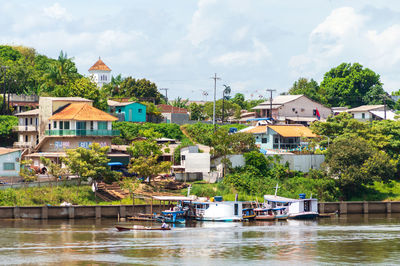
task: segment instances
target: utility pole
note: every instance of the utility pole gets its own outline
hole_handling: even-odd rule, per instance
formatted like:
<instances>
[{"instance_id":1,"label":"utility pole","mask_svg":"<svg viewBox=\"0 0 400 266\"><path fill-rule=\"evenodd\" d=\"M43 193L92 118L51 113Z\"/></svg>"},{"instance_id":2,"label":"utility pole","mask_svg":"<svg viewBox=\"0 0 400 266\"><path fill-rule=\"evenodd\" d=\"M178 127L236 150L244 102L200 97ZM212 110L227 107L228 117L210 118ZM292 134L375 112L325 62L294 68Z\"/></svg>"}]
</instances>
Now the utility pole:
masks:
<instances>
[{"instance_id":1,"label":"utility pole","mask_svg":"<svg viewBox=\"0 0 400 266\"><path fill-rule=\"evenodd\" d=\"M216 117L216 84L217 80L220 80L219 76L218 78L216 72L213 78L212 76L211 79L214 79L214 95L213 112L213 119L214 131L216 131L216 119L215 121Z\"/></svg>"},{"instance_id":2,"label":"utility pole","mask_svg":"<svg viewBox=\"0 0 400 266\"><path fill-rule=\"evenodd\" d=\"M7 68L9 67L5 66L1 66L1 70L2 69L4 74L3 75L3 104L1 110L1 114L3 114L4 116L6 109L6 78Z\"/></svg>"},{"instance_id":3,"label":"utility pole","mask_svg":"<svg viewBox=\"0 0 400 266\"><path fill-rule=\"evenodd\" d=\"M165 91L165 95L167 106L168 104L168 97L167 93L169 89L170 88L160 88L160 90L164 90Z\"/></svg>"},{"instance_id":4,"label":"utility pole","mask_svg":"<svg viewBox=\"0 0 400 266\"><path fill-rule=\"evenodd\" d=\"M384 120L386 120L386 116L387 102L386 104L387 95L385 94L383 95L384 105Z\"/></svg>"},{"instance_id":5,"label":"utility pole","mask_svg":"<svg viewBox=\"0 0 400 266\"><path fill-rule=\"evenodd\" d=\"M272 119L272 93L276 91L277 90L267 89L265 90L268 92L270 92L270 108L269 117L271 121Z\"/></svg>"}]
</instances>

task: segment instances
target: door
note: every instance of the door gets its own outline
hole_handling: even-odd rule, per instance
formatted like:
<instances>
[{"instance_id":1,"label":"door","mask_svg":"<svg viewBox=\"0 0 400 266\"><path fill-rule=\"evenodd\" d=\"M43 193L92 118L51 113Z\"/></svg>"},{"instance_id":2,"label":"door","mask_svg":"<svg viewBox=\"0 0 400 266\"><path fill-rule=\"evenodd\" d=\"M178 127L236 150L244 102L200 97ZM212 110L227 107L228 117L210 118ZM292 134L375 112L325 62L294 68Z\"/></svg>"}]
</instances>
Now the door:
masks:
<instances>
[{"instance_id":1,"label":"door","mask_svg":"<svg viewBox=\"0 0 400 266\"><path fill-rule=\"evenodd\" d=\"M129 109L129 121L132 122L133 121L132 118L132 109Z\"/></svg>"}]
</instances>

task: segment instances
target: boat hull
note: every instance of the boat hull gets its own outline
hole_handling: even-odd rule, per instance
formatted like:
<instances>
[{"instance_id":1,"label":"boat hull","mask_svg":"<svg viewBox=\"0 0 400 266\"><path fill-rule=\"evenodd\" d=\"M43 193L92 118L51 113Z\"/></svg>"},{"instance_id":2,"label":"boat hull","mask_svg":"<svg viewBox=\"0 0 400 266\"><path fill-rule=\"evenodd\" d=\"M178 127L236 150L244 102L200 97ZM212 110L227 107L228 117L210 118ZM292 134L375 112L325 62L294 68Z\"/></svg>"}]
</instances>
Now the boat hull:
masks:
<instances>
[{"instance_id":1,"label":"boat hull","mask_svg":"<svg viewBox=\"0 0 400 266\"><path fill-rule=\"evenodd\" d=\"M171 228L161 228L143 227L131 227L115 226L118 231L150 231L162 231L171 230Z\"/></svg>"},{"instance_id":2,"label":"boat hull","mask_svg":"<svg viewBox=\"0 0 400 266\"><path fill-rule=\"evenodd\" d=\"M275 218L275 219L280 220L287 220L289 217L289 215L277 215Z\"/></svg>"},{"instance_id":3,"label":"boat hull","mask_svg":"<svg viewBox=\"0 0 400 266\"><path fill-rule=\"evenodd\" d=\"M262 216L257 216L256 215L255 220L264 221L270 221L275 220L276 216L274 215L260 215Z\"/></svg>"},{"instance_id":4,"label":"boat hull","mask_svg":"<svg viewBox=\"0 0 400 266\"><path fill-rule=\"evenodd\" d=\"M304 219L302 220L310 219L314 219L318 217L318 213L312 212L308 212L306 213L300 213L294 214L290 214L288 218L291 219Z\"/></svg>"}]
</instances>

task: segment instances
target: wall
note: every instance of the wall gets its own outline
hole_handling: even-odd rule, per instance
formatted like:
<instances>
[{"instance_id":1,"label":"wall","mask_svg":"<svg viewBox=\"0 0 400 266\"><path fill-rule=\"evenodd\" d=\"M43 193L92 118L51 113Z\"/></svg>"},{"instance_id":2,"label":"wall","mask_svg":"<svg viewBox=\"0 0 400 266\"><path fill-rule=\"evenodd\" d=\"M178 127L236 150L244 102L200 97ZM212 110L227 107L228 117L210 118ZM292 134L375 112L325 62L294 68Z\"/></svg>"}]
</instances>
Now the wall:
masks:
<instances>
[{"instance_id":1,"label":"wall","mask_svg":"<svg viewBox=\"0 0 400 266\"><path fill-rule=\"evenodd\" d=\"M190 173L195 173L199 172L201 173L206 172L210 172L210 154L208 153L187 153L185 156L185 164L184 162L185 168L185 172Z\"/></svg>"},{"instance_id":2,"label":"wall","mask_svg":"<svg viewBox=\"0 0 400 266\"><path fill-rule=\"evenodd\" d=\"M94 142L98 143L102 146L111 146L111 142L112 136L97 136L92 137L88 136L85 137L81 136L68 137L58 136L47 137L45 144L44 142L39 151L44 152L62 152L66 149L73 149L79 147L84 147L88 148L89 145Z\"/></svg>"},{"instance_id":3,"label":"wall","mask_svg":"<svg viewBox=\"0 0 400 266\"><path fill-rule=\"evenodd\" d=\"M21 151L19 150L5 154L0 155L0 176L9 177L19 177L20 167L19 159L20 161ZM15 169L16 170L4 170L4 163L14 163Z\"/></svg>"},{"instance_id":4,"label":"wall","mask_svg":"<svg viewBox=\"0 0 400 266\"><path fill-rule=\"evenodd\" d=\"M133 104L126 105L125 108L125 121L136 122L146 122L146 105L145 105L138 103L131 103ZM139 108L140 109L142 110L140 114L139 112ZM132 115L132 117L130 117L130 116L130 111Z\"/></svg>"},{"instance_id":5,"label":"wall","mask_svg":"<svg viewBox=\"0 0 400 266\"><path fill-rule=\"evenodd\" d=\"M280 164L284 164L288 161L290 170L300 171L303 172L307 173L311 169L320 169L321 164L325 161L325 156L320 154L281 154L283 155L278 155L282 158L280 160Z\"/></svg>"},{"instance_id":6,"label":"wall","mask_svg":"<svg viewBox=\"0 0 400 266\"><path fill-rule=\"evenodd\" d=\"M331 213L338 212L341 214L358 214L379 213L400 213L400 201L393 202L367 201L363 202L362 200L357 202L319 202L318 207L319 213Z\"/></svg>"},{"instance_id":7,"label":"wall","mask_svg":"<svg viewBox=\"0 0 400 266\"><path fill-rule=\"evenodd\" d=\"M320 113L321 119L327 119L328 117L331 113L331 109L326 107L323 105L319 103L313 101L305 96L303 96L293 101L286 103L281 107L279 108L278 112L278 116L289 116L296 117L294 116L307 117L317 117L313 115L313 111L314 109L318 109L319 113ZM294 107L295 111L292 111ZM294 112L297 111L297 114Z\"/></svg>"},{"instance_id":8,"label":"wall","mask_svg":"<svg viewBox=\"0 0 400 266\"><path fill-rule=\"evenodd\" d=\"M188 123L189 119L189 114L187 113L162 113L162 115L164 118L163 122L166 123L173 123L181 125Z\"/></svg>"}]
</instances>

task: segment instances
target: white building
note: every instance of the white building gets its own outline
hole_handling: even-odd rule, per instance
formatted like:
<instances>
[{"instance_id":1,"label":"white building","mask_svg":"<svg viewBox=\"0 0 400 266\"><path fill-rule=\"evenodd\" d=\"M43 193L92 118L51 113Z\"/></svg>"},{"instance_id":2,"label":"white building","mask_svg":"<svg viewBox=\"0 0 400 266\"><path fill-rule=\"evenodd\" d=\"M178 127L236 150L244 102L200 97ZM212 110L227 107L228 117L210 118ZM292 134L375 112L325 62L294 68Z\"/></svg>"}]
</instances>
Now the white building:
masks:
<instances>
[{"instance_id":1,"label":"white building","mask_svg":"<svg viewBox=\"0 0 400 266\"><path fill-rule=\"evenodd\" d=\"M300 124L307 125L316 120L326 120L332 113L331 109L311 99L304 95L279 95L272 100L272 106L270 101L266 101L251 109L256 110L256 118L267 118L271 117L271 105L272 107L272 117L275 121L279 123L290 124Z\"/></svg>"},{"instance_id":2,"label":"white building","mask_svg":"<svg viewBox=\"0 0 400 266\"><path fill-rule=\"evenodd\" d=\"M105 84L106 84L110 83L111 79L111 69L99 58L99 60L88 70L93 81L93 82L97 83L97 87L101 87Z\"/></svg>"},{"instance_id":3,"label":"white building","mask_svg":"<svg viewBox=\"0 0 400 266\"><path fill-rule=\"evenodd\" d=\"M363 122L375 120L383 120L385 117L385 109L384 105L364 105L358 107L347 110L348 113L352 114L353 118ZM394 120L396 115L392 112L388 110L386 110L386 119L390 120Z\"/></svg>"}]
</instances>

